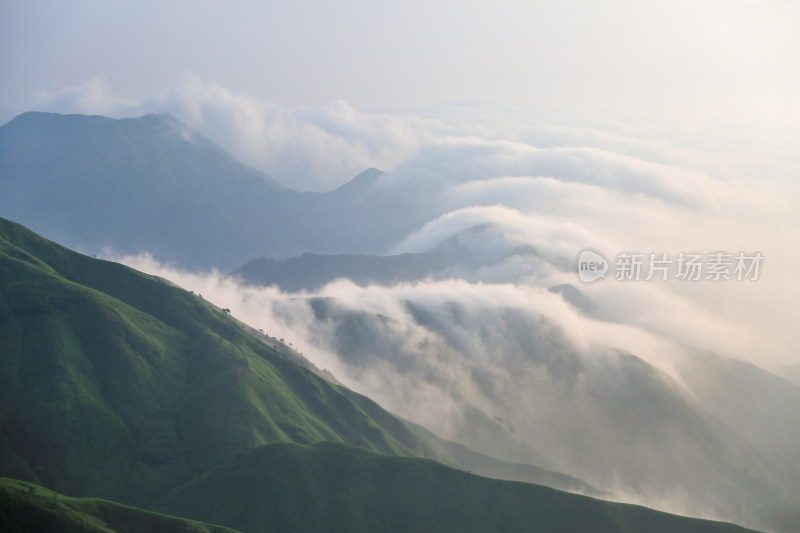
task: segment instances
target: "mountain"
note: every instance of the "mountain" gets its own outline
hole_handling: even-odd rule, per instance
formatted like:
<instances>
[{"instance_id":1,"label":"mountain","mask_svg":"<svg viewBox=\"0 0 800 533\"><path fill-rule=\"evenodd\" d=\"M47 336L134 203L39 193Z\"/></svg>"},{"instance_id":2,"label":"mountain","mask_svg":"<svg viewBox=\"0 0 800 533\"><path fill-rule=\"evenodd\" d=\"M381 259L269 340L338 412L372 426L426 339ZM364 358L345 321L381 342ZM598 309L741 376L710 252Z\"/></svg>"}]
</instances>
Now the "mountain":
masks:
<instances>
[{"instance_id":1,"label":"mountain","mask_svg":"<svg viewBox=\"0 0 800 533\"><path fill-rule=\"evenodd\" d=\"M0 477L0 523L5 531L34 531L38 532L51 531L75 533L99 533L141 531L165 533L238 533L231 529L158 514L129 507L106 501L93 499L70 498L33 484Z\"/></svg>"},{"instance_id":2,"label":"mountain","mask_svg":"<svg viewBox=\"0 0 800 533\"><path fill-rule=\"evenodd\" d=\"M406 531L469 532L504 531L569 532L743 532L747 530L734 525L675 516L636 506L609 502L561 492L546 487L483 478L424 459L387 457L356 448L330 443L320 443L315 445L277 444L264 446L229 461L174 493L156 507L161 512L210 520L253 533L292 531L402 532Z\"/></svg>"},{"instance_id":3,"label":"mountain","mask_svg":"<svg viewBox=\"0 0 800 533\"><path fill-rule=\"evenodd\" d=\"M549 291L562 296L565 301L579 311L587 315L591 315L597 311L597 305L588 298L579 290L574 285L568 284L562 284L548 288Z\"/></svg>"},{"instance_id":4,"label":"mountain","mask_svg":"<svg viewBox=\"0 0 800 533\"><path fill-rule=\"evenodd\" d=\"M23 223L60 242L94 252L110 247L121 253L148 251L159 257L183 264L209 266L226 257L247 257L247 240L261 220L258 214L282 186L262 173L237 162L221 149L169 115L147 115L137 119L115 120L100 116L64 115L31 112L19 116L0 128L0 214Z\"/></svg>"},{"instance_id":5,"label":"mountain","mask_svg":"<svg viewBox=\"0 0 800 533\"><path fill-rule=\"evenodd\" d=\"M421 426L412 422L407 422L414 431L441 450L451 458L462 468L472 473L485 477L543 485L560 490L601 498L606 498L611 495L599 490L584 482L571 476L545 469L531 464L510 462L477 452L459 443L443 439ZM498 426L494 435L502 435L504 429Z\"/></svg>"},{"instance_id":6,"label":"mountain","mask_svg":"<svg viewBox=\"0 0 800 533\"><path fill-rule=\"evenodd\" d=\"M392 254L386 255L305 253L298 256L281 259L259 258L250 261L231 273L231 276L241 279L248 284L268 286L275 285L285 291L314 291L337 279L345 278L358 285L380 284L385 285L426 280L463 279L475 282L507 282L516 281L536 270L533 264L542 262L536 250L529 246L519 246L508 251L500 244L493 253L485 252L486 242L496 238L501 239L503 229L496 225L482 224L465 229L443 240L425 252ZM571 303L588 312L594 310L593 305L575 287L563 285L552 289Z\"/></svg>"},{"instance_id":7,"label":"mountain","mask_svg":"<svg viewBox=\"0 0 800 533\"><path fill-rule=\"evenodd\" d=\"M782 531L794 531L800 523L797 507L798 437L792 414L800 410L794 385L750 366L743 369L735 365L682 366L678 373L654 365L633 354L600 346L576 347L565 331L545 316L523 309L421 299L417 301L413 299L395 303L406 312L395 318L367 311L332 298L289 299L281 303L280 316L295 317L289 327L313 320L315 333L323 331L324 347L338 356L339 372L359 389L400 415L424 426L435 427L439 436L506 463L521 463L571 475L602 491L639 502L650 501L691 514L706 513L740 523ZM409 403L406 398L436 390L433 401ZM498 464L496 470L477 470L484 475L509 478ZM458 457L457 450L438 444L450 457Z\"/></svg>"},{"instance_id":8,"label":"mountain","mask_svg":"<svg viewBox=\"0 0 800 533\"><path fill-rule=\"evenodd\" d=\"M0 509L14 523L44 523L75 531L148 529L213 528L202 524L192 525L109 503L71 499L75 497L96 497L254 532L285 527L297 532L322 524L330 529L371 530L392 524L401 529L487 529L539 524L541 530L633 530L742 531L735 526L687 519L534 486L477 477L430 460L397 458L426 456L455 464L446 454L369 399L323 379L251 335L224 311L165 281L114 263L78 254L42 238L15 223L0 219L0 412L0 473L66 493L68 499L17 481L3 481ZM500 464L461 447L459 452L481 468Z\"/></svg>"},{"instance_id":9,"label":"mountain","mask_svg":"<svg viewBox=\"0 0 800 533\"><path fill-rule=\"evenodd\" d=\"M340 278L346 278L359 285L367 285L371 283L390 284L423 279L447 267L447 263L430 254L412 253L387 256L344 254L333 255L306 253L299 256L280 260L264 258L252 260L231 274L249 284L269 286L274 285L285 291L317 290L328 283Z\"/></svg>"},{"instance_id":10,"label":"mountain","mask_svg":"<svg viewBox=\"0 0 800 533\"><path fill-rule=\"evenodd\" d=\"M366 398L331 383L332 379L284 344L233 319L200 297L115 263L97 260L59 247L11 222L1 221L0 234L0 331L7 342L0 352L0 401L0 472L78 495L98 495L137 505L146 505L157 495L211 467L224 458L268 442L287 440L304 443L325 440L347 442L389 454L429 456L489 475L533 481L561 488L592 493L593 489L579 480L530 465L513 465L449 443L397 419ZM502 443L518 457L546 461L508 435L490 418L476 410L469 417L484 433L473 441ZM72 433L71 424L87 428L86 432Z\"/></svg>"},{"instance_id":11,"label":"mountain","mask_svg":"<svg viewBox=\"0 0 800 533\"><path fill-rule=\"evenodd\" d=\"M96 496L145 507L172 489L228 459L263 444L284 441L303 443L337 440L392 455L444 457L399 420L367 398L323 379L247 333L229 316L193 294L118 264L94 259L58 246L9 221L0 220L0 393L0 474L38 483L73 496Z\"/></svg>"},{"instance_id":12,"label":"mountain","mask_svg":"<svg viewBox=\"0 0 800 533\"><path fill-rule=\"evenodd\" d=\"M681 378L687 385L696 399L708 413L726 425L744 443L742 447L751 455L748 464L751 474L762 480L789 501L800 502L800 425L795 423L800 407L800 386L749 363L726 357L710 352L693 353L679 361L675 366ZM800 524L800 509L794 509L794 524Z\"/></svg>"},{"instance_id":13,"label":"mountain","mask_svg":"<svg viewBox=\"0 0 800 533\"><path fill-rule=\"evenodd\" d=\"M603 346L580 346L581 333L530 308L537 281L573 268L574 259L541 244L538 249L502 228L478 225L446 238L474 219L436 218L461 205L433 192L447 189L420 169L402 169L389 176L372 169L328 193L298 193L237 162L185 125L163 114L126 120L30 112L0 127L0 215L13 217L85 253L98 253L107 245L122 253L152 252L159 259L193 269L215 267L228 271L258 256L244 277L254 283L275 283L286 289L313 288L344 275L361 284L458 277L473 290L418 296L400 286L403 296L376 312L319 299L294 298L275 302L272 308L294 331L341 361L342 380L404 418L396 418L370 400L346 390L275 339L246 327L212 304L159 280L64 250L4 222L0 272L0 474L41 483L72 496L100 496L147 507L235 457L267 444L339 442L394 456L426 456L485 475L546 483L583 492L590 487L636 502L783 531L797 531L797 432L783 426L798 412L791 383L724 360L674 364ZM603 319L602 309L569 284L550 288L581 313ZM489 284L511 282L524 289L524 299L496 299ZM403 419L436 429L430 436Z\"/></svg>"},{"instance_id":14,"label":"mountain","mask_svg":"<svg viewBox=\"0 0 800 533\"><path fill-rule=\"evenodd\" d=\"M376 186L382 172L371 168L338 189L325 193L302 193L288 189L266 175L240 163L190 127L168 115L146 115L140 118L115 120L107 117L27 112L0 127L0 215L17 221L58 242L96 255L108 247L119 253L149 252L159 259L188 268L233 269L258 256L285 257L308 251L323 253L376 253L428 219L426 214L415 211L401 196Z\"/></svg>"},{"instance_id":15,"label":"mountain","mask_svg":"<svg viewBox=\"0 0 800 533\"><path fill-rule=\"evenodd\" d=\"M331 196L335 196L347 198L356 198L366 196L373 191L378 180L383 173L380 169L370 168L359 174L350 181L333 190Z\"/></svg>"},{"instance_id":16,"label":"mountain","mask_svg":"<svg viewBox=\"0 0 800 533\"><path fill-rule=\"evenodd\" d=\"M118 254L150 253L161 261L192 270L215 268L228 272L256 258L280 259L305 254L386 255L396 244L446 212L447 206L437 199L438 184L418 179L409 187L371 167L337 189L323 193L293 191L261 172L240 163L196 131L169 115L159 114L119 120L96 116L27 112L0 126L0 216L15 220L56 241L94 255L111 250ZM442 251L460 267L470 266L469 253L477 252L474 247ZM334 276L341 260L330 267L323 264L315 268ZM426 269L441 272L441 254ZM520 250L504 259L512 261L532 251ZM504 258L477 261L495 265ZM470 270L462 268L459 273L465 276Z\"/></svg>"}]
</instances>

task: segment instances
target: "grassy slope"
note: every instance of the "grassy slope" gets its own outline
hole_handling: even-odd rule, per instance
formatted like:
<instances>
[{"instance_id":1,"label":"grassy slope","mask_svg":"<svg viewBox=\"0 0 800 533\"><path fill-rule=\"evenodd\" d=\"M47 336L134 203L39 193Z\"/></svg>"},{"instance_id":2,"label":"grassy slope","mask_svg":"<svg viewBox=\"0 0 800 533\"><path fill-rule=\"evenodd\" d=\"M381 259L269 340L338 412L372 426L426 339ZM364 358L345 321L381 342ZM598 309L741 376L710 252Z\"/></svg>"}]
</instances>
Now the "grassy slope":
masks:
<instances>
[{"instance_id":1,"label":"grassy slope","mask_svg":"<svg viewBox=\"0 0 800 533\"><path fill-rule=\"evenodd\" d=\"M33 484L0 477L0 526L5 531L24 531L74 533L101 533L143 531L166 533L237 533L231 529L163 515L141 510L102 500L69 498Z\"/></svg>"},{"instance_id":2,"label":"grassy slope","mask_svg":"<svg viewBox=\"0 0 800 533\"><path fill-rule=\"evenodd\" d=\"M98 496L149 507L171 490L173 495L158 508L251 531L282 529L305 531L320 527L343 530L530 530L533 523L540 530L642 531L737 531L729 526L683 519L641 508L603 502L530 485L480 478L430 461L390 457L330 443L306 447L287 443L346 442L389 455L438 454L405 425L368 399L324 381L249 336L230 319L187 292L117 264L91 259L44 240L17 224L0 219L0 417L0 473L33 480L68 494Z\"/></svg>"},{"instance_id":3,"label":"grassy slope","mask_svg":"<svg viewBox=\"0 0 800 533\"><path fill-rule=\"evenodd\" d=\"M389 457L333 443L322 443L306 446L282 443L264 446L224 464L178 491L155 508L160 511L223 524L253 533L277 531L307 531L388 532L392 531L483 532L489 531L586 532L743 532L747 530L734 525L675 516L632 505L613 503L558 491L547 487L483 478L426 459Z\"/></svg>"},{"instance_id":4,"label":"grassy slope","mask_svg":"<svg viewBox=\"0 0 800 533\"><path fill-rule=\"evenodd\" d=\"M51 243L16 224L0 219L0 384L0 474L26 479L75 496L99 496L145 507L164 492L240 453L262 444L284 441L304 443L327 440L351 443L383 453L405 455L436 454L403 423L366 398L325 381L263 345L193 294L118 264L92 259Z\"/></svg>"}]
</instances>

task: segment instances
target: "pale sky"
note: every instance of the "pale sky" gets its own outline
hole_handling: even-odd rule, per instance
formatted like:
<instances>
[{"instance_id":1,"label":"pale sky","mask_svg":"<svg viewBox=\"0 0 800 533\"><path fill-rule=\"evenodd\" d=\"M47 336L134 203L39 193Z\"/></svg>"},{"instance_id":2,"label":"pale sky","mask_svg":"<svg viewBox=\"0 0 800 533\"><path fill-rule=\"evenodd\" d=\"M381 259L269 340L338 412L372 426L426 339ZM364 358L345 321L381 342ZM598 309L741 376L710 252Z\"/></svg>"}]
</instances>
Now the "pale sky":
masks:
<instances>
[{"instance_id":1,"label":"pale sky","mask_svg":"<svg viewBox=\"0 0 800 533\"><path fill-rule=\"evenodd\" d=\"M792 0L569 0L476 2L435 0L393 2L339 1L230 2L202 0L118 2L105 0L71 2L2 0L0 16L0 107L11 113L35 107L43 92L53 93L100 76L115 93L139 101L161 94L180 83L187 72L239 94L282 105L324 105L341 100L360 110L404 109L454 102L499 102L689 121L697 119L780 125L797 123L800 118L800 3Z\"/></svg>"}]
</instances>

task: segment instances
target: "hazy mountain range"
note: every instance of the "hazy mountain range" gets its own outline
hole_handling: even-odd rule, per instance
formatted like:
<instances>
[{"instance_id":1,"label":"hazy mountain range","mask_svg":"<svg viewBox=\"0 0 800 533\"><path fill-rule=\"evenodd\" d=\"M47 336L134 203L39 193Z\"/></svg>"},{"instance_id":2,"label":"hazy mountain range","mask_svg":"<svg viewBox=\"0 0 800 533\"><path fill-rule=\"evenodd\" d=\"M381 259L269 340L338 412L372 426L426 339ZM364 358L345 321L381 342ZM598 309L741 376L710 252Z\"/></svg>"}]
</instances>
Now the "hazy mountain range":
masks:
<instances>
[{"instance_id":1,"label":"hazy mountain range","mask_svg":"<svg viewBox=\"0 0 800 533\"><path fill-rule=\"evenodd\" d=\"M31 112L20 115L0 128L0 212L60 242L96 253L109 246L119 253L150 252L161 260L195 268L218 267L230 270L260 256L283 257L302 251L337 252L380 252L387 235L400 239L415 225L410 220L424 220L424 214L416 215L409 206L374 187L379 171L369 169L344 186L328 193L301 193L289 190L262 173L233 160L227 153L184 124L167 115L149 115L136 119L113 120L105 117Z\"/></svg>"},{"instance_id":2,"label":"hazy mountain range","mask_svg":"<svg viewBox=\"0 0 800 533\"><path fill-rule=\"evenodd\" d=\"M35 483L72 497L98 497L245 531L308 530L331 524L345 530L405 530L423 524L436 530L512 529L536 522L542 531L726 530L720 524L676 519L635 507L609 503L518 483L522 482L647 505L688 515L718 518L771 531L795 531L800 525L800 430L796 425L800 404L796 365L777 375L744 361L684 345L667 359L653 356L648 336L626 351L617 340L632 333L613 313L560 276L573 268L570 253L509 237L501 222L451 224L453 202L434 193L425 176L399 185L394 177L371 168L337 189L323 193L300 193L237 161L195 131L166 114L119 120L95 116L25 113L0 128L0 214L66 246L91 254L150 254L186 273L218 268L205 298L118 264L74 253L5 220L0 225L0 330L3 342L0 376L0 475ZM248 311L246 326L221 307L231 291ZM296 501L306 501L312 511L301 520ZM447 509L450 522L433 521L439 509ZM292 337L293 347L270 335ZM548 502L527 509L522 502Z\"/></svg>"}]
</instances>

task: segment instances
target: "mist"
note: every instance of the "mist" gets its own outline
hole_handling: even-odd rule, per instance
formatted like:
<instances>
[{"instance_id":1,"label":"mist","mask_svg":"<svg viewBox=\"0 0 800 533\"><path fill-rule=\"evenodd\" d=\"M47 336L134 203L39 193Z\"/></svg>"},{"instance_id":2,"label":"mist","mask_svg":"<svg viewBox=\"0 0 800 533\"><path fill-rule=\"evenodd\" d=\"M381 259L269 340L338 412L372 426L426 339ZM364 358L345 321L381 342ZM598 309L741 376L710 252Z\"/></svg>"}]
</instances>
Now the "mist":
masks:
<instances>
[{"instance_id":1,"label":"mist","mask_svg":"<svg viewBox=\"0 0 800 533\"><path fill-rule=\"evenodd\" d=\"M435 431L438 435L508 461L534 464L578 477L621 500L640 503L673 512L764 525L764 501L746 487L751 478L740 473L745 466L738 457L745 446L720 441L720 433L694 399L697 391L686 385L681 365L695 353L684 339L674 340L641 327L586 317L553 292L523 283L489 283L460 280L428 281L390 286L358 286L346 280L336 281L313 293L285 293L273 288L247 286L218 273L191 274L164 267L145 257L123 259L127 264L171 280L232 311L235 317L291 344L318 367L331 371L341 383L374 399L389 410ZM736 330L695 312L684 301L681 316L694 328L736 343ZM753 477L796 493L791 481L751 467ZM729 490L729 484L744 484L744 489ZM714 502L697 494L717 494ZM721 434L732 441L732 429ZM675 313L668 305L662 312Z\"/></svg>"},{"instance_id":2,"label":"mist","mask_svg":"<svg viewBox=\"0 0 800 533\"><path fill-rule=\"evenodd\" d=\"M744 406L736 417L717 399L730 379L724 361L740 361L735 380L764 398L770 388L789 386L789 392L772 408L795 414L800 407L800 392L771 372L798 362L796 263L800 258L793 239L799 221L793 207L800 198L797 185L784 178L798 167L789 152L739 151L739 138L707 138L703 147L688 149L674 132L634 142L635 125L589 125L541 123L527 127L507 114L476 106L473 115L493 118L465 124L463 112L451 117L445 110L388 120L397 145L377 139L358 161L373 163L382 145L387 151L385 171L365 193L414 210L402 239L385 241L382 254L440 253L451 263L419 279L384 285L336 279L318 289L293 292L249 284L224 272L187 272L144 255L121 257L110 250L106 256L167 279L230 311L237 318L291 344L319 368L327 369L343 384L378 401L384 407L447 438L503 460L533 464L575 476L620 499L684 514L724 519L782 531L797 518L792 504L800 495L795 468L778 464L777 457L799 457L788 441L752 437L766 415ZM662 280L617 281L613 268L605 279L586 285L576 275L576 257L583 248L597 250L613 262L618 253L761 253L764 258L758 280L701 281ZM325 127L350 132L343 139L371 134L359 127L345 128L340 121L364 122L342 106ZM592 304L590 312L551 288L571 284ZM755 162L777 169L774 175L752 175ZM327 155L314 164L328 165ZM413 132L400 124L417 124Z\"/></svg>"},{"instance_id":3,"label":"mist","mask_svg":"<svg viewBox=\"0 0 800 533\"><path fill-rule=\"evenodd\" d=\"M167 279L287 344L347 386L439 436L506 462L534 465L576 477L615 499L688 515L732 521L767 531L800 531L800 328L800 286L797 282L800 176L800 71L797 66L799 8L787 1L626 2L456 4L448 1L359 5L255 3L219 6L213 2L34 6L14 2L0 20L1 66L11 82L0 86L0 121L29 110L129 118L161 114L129 125L153 144L128 153L133 134L112 149L70 136L9 133L5 215L57 242ZM649 278L646 261L637 279L624 279L622 257L669 257L668 279ZM576 260L586 250L608 263L604 278L582 281ZM696 281L679 279L677 257L697 253L706 268ZM730 254L729 279L714 280L707 269L713 254ZM761 258L757 275L736 280L736 255ZM291 290L268 276L279 269L292 278ZM35 152L46 139L57 139L61 149ZM168 135L148 128L147 122L170 123ZM220 165L199 164L201 151ZM63 123L89 123L75 116Z\"/></svg>"}]
</instances>

